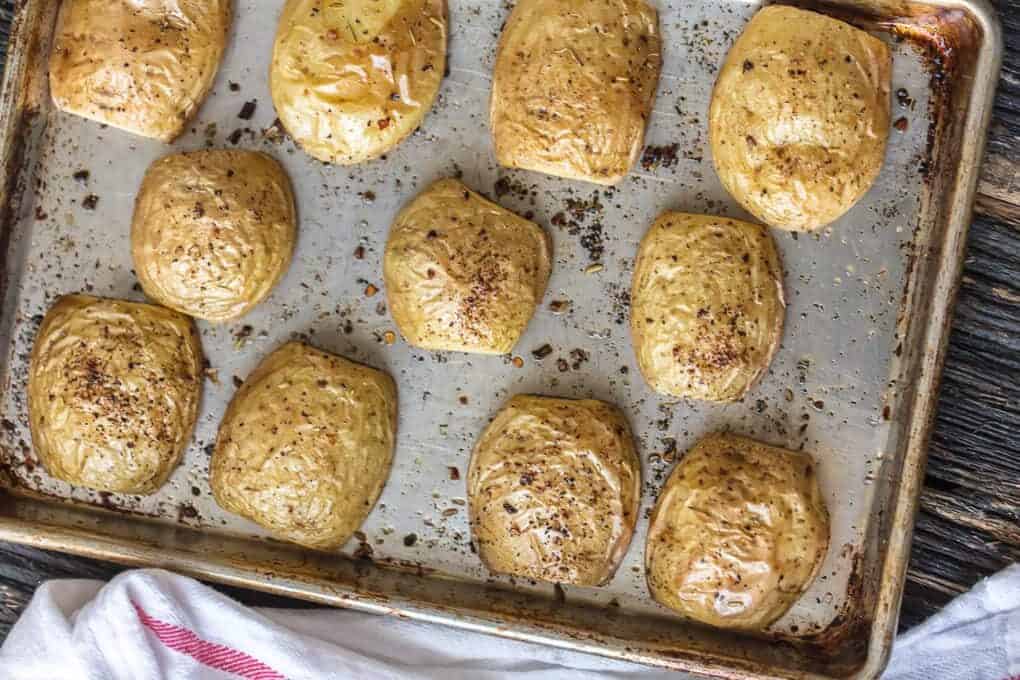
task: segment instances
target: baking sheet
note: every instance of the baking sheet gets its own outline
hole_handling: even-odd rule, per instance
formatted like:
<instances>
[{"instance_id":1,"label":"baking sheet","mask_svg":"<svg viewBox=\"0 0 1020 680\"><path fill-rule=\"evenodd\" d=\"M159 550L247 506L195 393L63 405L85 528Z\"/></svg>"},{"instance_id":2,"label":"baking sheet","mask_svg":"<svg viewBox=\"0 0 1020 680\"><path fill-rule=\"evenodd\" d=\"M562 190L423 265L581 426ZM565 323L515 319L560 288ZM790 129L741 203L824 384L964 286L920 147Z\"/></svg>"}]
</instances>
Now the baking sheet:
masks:
<instances>
[{"instance_id":1,"label":"baking sheet","mask_svg":"<svg viewBox=\"0 0 1020 680\"><path fill-rule=\"evenodd\" d=\"M930 55L910 41L889 40L894 56L893 121L886 164L873 189L847 216L815 235L773 231L784 262L788 307L784 341L767 375L742 403L725 405L669 400L651 392L640 378L629 341L628 300L633 261L640 239L658 213L668 209L748 217L722 189L708 156L707 113L712 84L728 49L759 3L658 0L665 61L642 161L623 183L611 189L496 167L488 129L487 105L496 40L510 6L491 0L450 0L449 68L436 105L417 132L385 158L349 169L314 162L278 132L265 74L281 3L238 1L233 34L213 90L188 133L169 147L42 107L25 173L29 179L18 220L11 226L0 339L4 351L1 443L18 488L237 537L265 537L260 527L220 510L208 489L207 471L218 422L239 381L279 344L295 338L391 372L400 389L399 437L393 472L378 505L344 553L376 561L423 565L457 582L483 583L580 605L609 606L622 616L677 618L649 599L642 567L648 514L674 462L699 437L722 428L814 454L832 522L832 543L818 580L774 629L789 638L817 634L843 618L861 589L850 582L862 560L882 557L868 542L891 499L876 479L902 463L901 437L911 424L899 402L907 292L920 242L932 236L923 218L930 161L932 116ZM234 146L266 151L282 162L293 180L300 217L299 241L291 270L266 302L238 322L221 325L198 323L209 367L197 431L181 465L161 492L144 498L89 492L48 478L31 453L25 399L27 359L41 316L57 296L76 291L142 301L132 268L128 238L134 197L148 164L171 151ZM554 587L488 575L471 549L464 482L474 439L503 402L518 392L605 399L626 412L637 438L644 479L640 519L629 551L615 579L605 588ZM451 176L546 227L554 241L555 263L546 298L513 355L522 359L425 352L385 340L396 328L387 312L380 262L389 225L402 204L435 179ZM252 120L237 117L248 101L257 102ZM532 352L548 343L554 351L540 360Z\"/></svg>"}]
</instances>

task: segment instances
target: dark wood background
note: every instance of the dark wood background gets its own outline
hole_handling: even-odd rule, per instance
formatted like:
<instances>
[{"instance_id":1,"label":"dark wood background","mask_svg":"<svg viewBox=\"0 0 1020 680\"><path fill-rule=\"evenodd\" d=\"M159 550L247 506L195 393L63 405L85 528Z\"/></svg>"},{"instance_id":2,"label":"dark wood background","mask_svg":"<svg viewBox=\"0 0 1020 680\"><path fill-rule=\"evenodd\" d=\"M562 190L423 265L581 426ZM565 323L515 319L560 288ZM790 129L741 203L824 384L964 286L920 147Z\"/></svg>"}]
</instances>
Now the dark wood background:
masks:
<instances>
[{"instance_id":1,"label":"dark wood background","mask_svg":"<svg viewBox=\"0 0 1020 680\"><path fill-rule=\"evenodd\" d=\"M997 4L1005 33L1005 57L972 228L963 278L941 391L938 415L930 452L926 487L922 496L901 620L904 629L919 623L980 579L1020 559L1020 0L998 0ZM53 578L108 578L122 569L116 565L0 543L0 640L4 637L40 582ZM221 588L245 603L270 606L303 606L296 602L249 591ZM12 2L0 0L0 45L5 44Z\"/></svg>"}]
</instances>

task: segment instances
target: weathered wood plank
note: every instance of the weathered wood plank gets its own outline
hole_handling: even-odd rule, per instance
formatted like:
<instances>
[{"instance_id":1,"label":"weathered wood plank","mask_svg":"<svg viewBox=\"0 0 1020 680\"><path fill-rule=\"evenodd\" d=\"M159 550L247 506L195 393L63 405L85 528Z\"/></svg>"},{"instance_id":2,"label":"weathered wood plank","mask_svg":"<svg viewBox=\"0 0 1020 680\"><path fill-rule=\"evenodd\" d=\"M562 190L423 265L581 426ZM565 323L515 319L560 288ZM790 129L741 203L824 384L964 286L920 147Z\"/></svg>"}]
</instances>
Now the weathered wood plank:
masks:
<instances>
[{"instance_id":1,"label":"weathered wood plank","mask_svg":"<svg viewBox=\"0 0 1020 680\"><path fill-rule=\"evenodd\" d=\"M997 5L1003 28L1005 49L995 108L988 141L986 157L978 189L979 195L975 209L983 215L1009 221L1020 226L1020 122L1020 0L1000 0Z\"/></svg>"}]
</instances>

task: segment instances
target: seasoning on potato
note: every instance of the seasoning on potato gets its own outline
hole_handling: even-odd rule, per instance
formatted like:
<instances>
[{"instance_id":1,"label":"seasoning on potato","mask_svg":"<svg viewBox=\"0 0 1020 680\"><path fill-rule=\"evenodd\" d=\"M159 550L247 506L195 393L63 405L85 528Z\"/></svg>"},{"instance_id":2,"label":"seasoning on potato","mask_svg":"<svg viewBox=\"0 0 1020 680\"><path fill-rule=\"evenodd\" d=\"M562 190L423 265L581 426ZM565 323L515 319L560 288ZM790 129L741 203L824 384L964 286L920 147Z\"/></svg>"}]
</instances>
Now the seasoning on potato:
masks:
<instances>
[{"instance_id":1,"label":"seasoning on potato","mask_svg":"<svg viewBox=\"0 0 1020 680\"><path fill-rule=\"evenodd\" d=\"M270 86L279 119L287 131L308 154L321 161L349 166L372 159L392 149L419 126L435 101L446 65L447 11L445 0L351 0L342 3L322 0L287 0L281 15L271 63Z\"/></svg>"},{"instance_id":2,"label":"seasoning on potato","mask_svg":"<svg viewBox=\"0 0 1020 680\"><path fill-rule=\"evenodd\" d=\"M648 384L658 392L673 396L721 402L739 400L753 387L767 369L780 343L785 313L781 263L771 236L765 227L724 217L668 212L658 218L641 243L635 265L631 295L631 332L639 367Z\"/></svg>"},{"instance_id":3,"label":"seasoning on potato","mask_svg":"<svg viewBox=\"0 0 1020 680\"><path fill-rule=\"evenodd\" d=\"M551 582L589 586L603 585L612 578L629 545L637 519L641 479L640 468L630 428L618 408L596 400L572 400L522 395L514 397L483 432L473 452L468 474L468 489L471 529L481 559L490 571Z\"/></svg>"},{"instance_id":4,"label":"seasoning on potato","mask_svg":"<svg viewBox=\"0 0 1020 680\"><path fill-rule=\"evenodd\" d=\"M677 465L663 489L651 517L645 557L648 586L655 600L691 619L722 628L762 631L781 617L812 583L826 554L829 541L829 520L810 456L728 434L713 434L700 441Z\"/></svg>"},{"instance_id":5,"label":"seasoning on potato","mask_svg":"<svg viewBox=\"0 0 1020 680\"><path fill-rule=\"evenodd\" d=\"M237 391L221 423L210 467L210 486L219 505L266 528L276 537L315 549L332 550L340 548L356 532L375 505L389 475L394 452L397 423L397 392L393 380L385 373L293 341L267 356Z\"/></svg>"},{"instance_id":6,"label":"seasoning on potato","mask_svg":"<svg viewBox=\"0 0 1020 680\"><path fill-rule=\"evenodd\" d=\"M551 269L551 243L544 229L481 197L457 180L445 179L430 186L404 207L392 226L384 254L384 277L390 309L400 330L409 343L423 349L505 354L513 349L543 297Z\"/></svg>"},{"instance_id":7,"label":"seasoning on potato","mask_svg":"<svg viewBox=\"0 0 1020 680\"><path fill-rule=\"evenodd\" d=\"M38 332L31 358L28 388L28 410L35 451L47 472L55 478L100 491L150 495L162 486L177 465L190 438L198 415L203 359L197 334L189 318L162 307L72 294L59 299L47 313Z\"/></svg>"},{"instance_id":8,"label":"seasoning on potato","mask_svg":"<svg viewBox=\"0 0 1020 680\"><path fill-rule=\"evenodd\" d=\"M787 6L772 6L759 10L732 47L716 82L709 113L709 136L715 167L724 186L746 210L769 225L793 231L814 230L833 222L853 207L872 186L883 164L890 124L891 54L885 43L854 27L824 15Z\"/></svg>"},{"instance_id":9,"label":"seasoning on potato","mask_svg":"<svg viewBox=\"0 0 1020 680\"><path fill-rule=\"evenodd\" d=\"M153 164L146 174L137 198L131 234L132 254L137 275L146 294L163 305L203 320L222 322L243 316L265 298L285 273L290 262L296 239L296 213L290 181L280 164L265 154L247 151L209 150L167 156Z\"/></svg>"},{"instance_id":10,"label":"seasoning on potato","mask_svg":"<svg viewBox=\"0 0 1020 680\"><path fill-rule=\"evenodd\" d=\"M64 0L59 13L49 64L50 86L53 101L60 110L139 135L169 142L180 134L203 102L214 80L229 33L232 11L230 0L182 0L171 3L160 0Z\"/></svg>"},{"instance_id":11,"label":"seasoning on potato","mask_svg":"<svg viewBox=\"0 0 1020 680\"><path fill-rule=\"evenodd\" d=\"M652 109L661 67L661 41L656 10L644 0L518 0L500 37L493 78L490 118L497 159L502 166L532 170L561 177L608 185L621 181L634 164L642 148L646 124Z\"/></svg>"}]
</instances>

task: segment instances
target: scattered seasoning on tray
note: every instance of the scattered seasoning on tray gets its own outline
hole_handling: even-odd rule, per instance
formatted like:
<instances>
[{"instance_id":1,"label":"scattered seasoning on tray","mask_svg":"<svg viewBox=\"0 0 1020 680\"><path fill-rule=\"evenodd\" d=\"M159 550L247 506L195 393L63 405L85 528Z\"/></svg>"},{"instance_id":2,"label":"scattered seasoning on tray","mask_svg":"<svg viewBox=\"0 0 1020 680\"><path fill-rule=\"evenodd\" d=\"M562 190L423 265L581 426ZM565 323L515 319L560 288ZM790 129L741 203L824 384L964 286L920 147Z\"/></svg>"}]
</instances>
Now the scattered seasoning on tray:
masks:
<instances>
[{"instance_id":1,"label":"scattered seasoning on tray","mask_svg":"<svg viewBox=\"0 0 1020 680\"><path fill-rule=\"evenodd\" d=\"M241 129L235 129L228 138L228 141L233 145L238 145L241 140L243 133Z\"/></svg>"},{"instance_id":2,"label":"scattered seasoning on tray","mask_svg":"<svg viewBox=\"0 0 1020 680\"><path fill-rule=\"evenodd\" d=\"M584 273L587 274L594 274L603 271L604 267L601 263L594 263L585 268Z\"/></svg>"},{"instance_id":3,"label":"scattered seasoning on tray","mask_svg":"<svg viewBox=\"0 0 1020 680\"><path fill-rule=\"evenodd\" d=\"M386 331L383 336L384 341L387 345L391 345L395 344L396 340L396 334L392 331Z\"/></svg>"},{"instance_id":4,"label":"scattered seasoning on tray","mask_svg":"<svg viewBox=\"0 0 1020 680\"><path fill-rule=\"evenodd\" d=\"M251 100L245 102L237 117L243 120L251 120L256 111L257 105L257 100Z\"/></svg>"},{"instance_id":5,"label":"scattered seasoning on tray","mask_svg":"<svg viewBox=\"0 0 1020 680\"><path fill-rule=\"evenodd\" d=\"M524 365L524 360L518 356L514 356L511 361L512 365L517 368L522 368Z\"/></svg>"},{"instance_id":6,"label":"scattered seasoning on tray","mask_svg":"<svg viewBox=\"0 0 1020 680\"><path fill-rule=\"evenodd\" d=\"M897 101L902 108L914 108L915 100L910 96L908 91L904 88L899 88L896 92Z\"/></svg>"},{"instance_id":7,"label":"scattered seasoning on tray","mask_svg":"<svg viewBox=\"0 0 1020 680\"><path fill-rule=\"evenodd\" d=\"M87 182L90 178L90 170L83 169L78 171L73 174L73 179L78 182L83 184Z\"/></svg>"},{"instance_id":8,"label":"scattered seasoning on tray","mask_svg":"<svg viewBox=\"0 0 1020 680\"><path fill-rule=\"evenodd\" d=\"M186 519L194 519L198 517L198 512L191 504L183 504L178 507L178 521L182 521Z\"/></svg>"},{"instance_id":9,"label":"scattered seasoning on tray","mask_svg":"<svg viewBox=\"0 0 1020 680\"><path fill-rule=\"evenodd\" d=\"M418 536L414 533L410 533L403 537L403 544L407 547L412 547L416 544L418 540Z\"/></svg>"},{"instance_id":10,"label":"scattered seasoning on tray","mask_svg":"<svg viewBox=\"0 0 1020 680\"><path fill-rule=\"evenodd\" d=\"M93 194L89 194L84 198L82 202L82 206L85 210L94 211L98 205L99 199L98 195Z\"/></svg>"},{"instance_id":11,"label":"scattered seasoning on tray","mask_svg":"<svg viewBox=\"0 0 1020 680\"><path fill-rule=\"evenodd\" d=\"M448 471L449 479L452 481L459 481L461 478L460 472L458 468L454 466L449 466Z\"/></svg>"},{"instance_id":12,"label":"scattered seasoning on tray","mask_svg":"<svg viewBox=\"0 0 1020 680\"><path fill-rule=\"evenodd\" d=\"M378 288L372 284L368 284L364 291L365 297L371 297L375 296L378 292Z\"/></svg>"},{"instance_id":13,"label":"scattered seasoning on tray","mask_svg":"<svg viewBox=\"0 0 1020 680\"><path fill-rule=\"evenodd\" d=\"M569 369L569 364L564 358L559 358L556 363L557 363L557 369L561 372L567 372Z\"/></svg>"},{"instance_id":14,"label":"scattered seasoning on tray","mask_svg":"<svg viewBox=\"0 0 1020 680\"><path fill-rule=\"evenodd\" d=\"M458 400L461 405L466 405L469 403L469 399L466 395L463 395L459 396Z\"/></svg>"},{"instance_id":15,"label":"scattered seasoning on tray","mask_svg":"<svg viewBox=\"0 0 1020 680\"><path fill-rule=\"evenodd\" d=\"M668 145L648 146L644 151L641 160L642 167L646 170L651 170L660 166L664 168L674 167L678 161L679 143L673 143Z\"/></svg>"},{"instance_id":16,"label":"scattered seasoning on tray","mask_svg":"<svg viewBox=\"0 0 1020 680\"><path fill-rule=\"evenodd\" d=\"M549 305L549 309L555 314L563 314L570 310L571 304L570 300L553 300Z\"/></svg>"},{"instance_id":17,"label":"scattered seasoning on tray","mask_svg":"<svg viewBox=\"0 0 1020 680\"><path fill-rule=\"evenodd\" d=\"M278 143L283 141L287 134L283 125L279 118L276 118L273 123L262 131L262 135L265 140L275 143Z\"/></svg>"},{"instance_id":18,"label":"scattered seasoning on tray","mask_svg":"<svg viewBox=\"0 0 1020 680\"><path fill-rule=\"evenodd\" d=\"M228 85L229 88L231 92L238 92L242 89L241 88L240 84L236 83L237 82L230 81Z\"/></svg>"},{"instance_id":19,"label":"scattered seasoning on tray","mask_svg":"<svg viewBox=\"0 0 1020 680\"><path fill-rule=\"evenodd\" d=\"M906 117L900 117L894 122L893 126L897 131L901 132L905 132L908 128L908 121Z\"/></svg>"},{"instance_id":20,"label":"scattered seasoning on tray","mask_svg":"<svg viewBox=\"0 0 1020 680\"><path fill-rule=\"evenodd\" d=\"M235 375L232 376L232 381L235 388L239 388L243 385L243 381L239 376Z\"/></svg>"},{"instance_id":21,"label":"scattered seasoning on tray","mask_svg":"<svg viewBox=\"0 0 1020 680\"><path fill-rule=\"evenodd\" d=\"M360 260L364 259L365 255L365 248L359 245L355 250L353 254L354 258Z\"/></svg>"},{"instance_id":22,"label":"scattered seasoning on tray","mask_svg":"<svg viewBox=\"0 0 1020 680\"><path fill-rule=\"evenodd\" d=\"M574 370L578 370L583 363L586 363L589 359L589 355L587 351L579 348L576 348L570 351L570 357L572 362L571 366Z\"/></svg>"}]
</instances>

